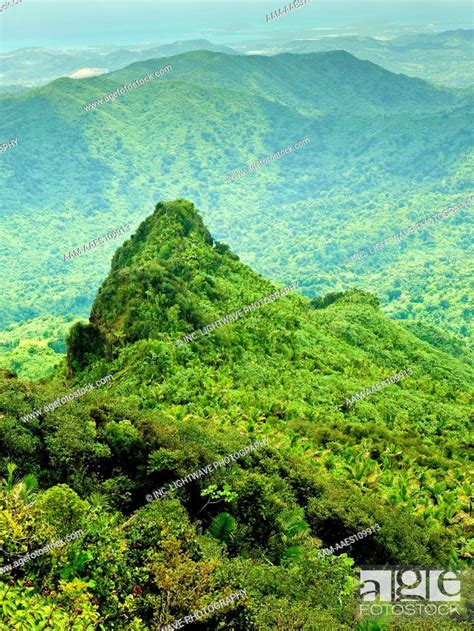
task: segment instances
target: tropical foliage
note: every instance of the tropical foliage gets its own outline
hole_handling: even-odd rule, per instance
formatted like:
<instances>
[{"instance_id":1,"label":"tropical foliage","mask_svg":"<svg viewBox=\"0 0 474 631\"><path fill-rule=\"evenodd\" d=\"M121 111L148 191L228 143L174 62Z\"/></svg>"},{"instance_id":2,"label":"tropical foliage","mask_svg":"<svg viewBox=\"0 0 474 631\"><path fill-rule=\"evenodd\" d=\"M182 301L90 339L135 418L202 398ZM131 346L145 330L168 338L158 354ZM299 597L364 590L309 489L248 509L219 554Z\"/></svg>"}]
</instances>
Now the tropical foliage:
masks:
<instances>
[{"instance_id":1,"label":"tropical foliage","mask_svg":"<svg viewBox=\"0 0 474 631\"><path fill-rule=\"evenodd\" d=\"M0 465L5 474L0 490L0 566L80 529L83 536L2 575L2 613L13 628L86 628L143 630L164 626L243 588L247 596L202 618L199 628L244 630L299 629L317 631L357 629L356 606L358 564L425 565L462 568L472 560L472 491L468 483L469 425L472 420L473 368L453 353L434 346L382 314L377 299L363 291L342 292L314 302L293 292L187 345L175 345L182 336L274 291L276 287L239 261L229 249L214 240L191 202L162 203L115 254L110 273L97 294L89 322L72 325L66 362L40 384L20 380L9 370L1 372ZM146 495L266 436L269 443L149 503ZM106 385L26 423L20 417L83 384L92 383L108 373L115 377ZM344 398L406 367L414 371L409 377L344 409ZM318 559L318 551L377 523L380 531L329 557ZM428 630L424 621L380 620L359 629ZM468 630L464 613L456 620L429 619L440 629ZM471 607L466 579L461 610Z\"/></svg>"},{"instance_id":2,"label":"tropical foliage","mask_svg":"<svg viewBox=\"0 0 474 631\"><path fill-rule=\"evenodd\" d=\"M88 113L82 106L165 65L158 59L139 62L119 71L81 81L63 78L41 88L0 97L2 138L18 137L18 146L2 154L2 186L5 211L2 263L9 272L0 279L5 305L0 318L1 327L43 316L86 317L116 245L112 241L73 261L64 261L63 255L126 222L134 228L151 212L154 199L191 198L198 204L214 236L230 245L244 261L271 280L287 284L297 279L309 297L358 287L376 294L387 314L403 320L415 320L443 328L459 338L470 339L472 311L469 302L469 208L347 267L342 260L471 195L472 187L471 123L472 92L444 89L387 70L342 51L280 56L235 56L203 51L168 57L171 73ZM308 137L310 144L229 184L226 176Z\"/></svg>"}]
</instances>

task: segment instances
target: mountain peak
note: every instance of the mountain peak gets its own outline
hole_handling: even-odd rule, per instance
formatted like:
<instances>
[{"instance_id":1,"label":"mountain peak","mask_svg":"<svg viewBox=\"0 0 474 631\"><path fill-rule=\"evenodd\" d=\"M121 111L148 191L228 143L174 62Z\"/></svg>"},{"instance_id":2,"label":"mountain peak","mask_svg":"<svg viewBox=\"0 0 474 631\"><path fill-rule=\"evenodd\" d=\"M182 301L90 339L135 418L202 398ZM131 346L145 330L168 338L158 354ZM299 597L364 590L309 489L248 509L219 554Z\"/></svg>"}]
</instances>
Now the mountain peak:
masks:
<instances>
[{"instance_id":1,"label":"mountain peak","mask_svg":"<svg viewBox=\"0 0 474 631\"><path fill-rule=\"evenodd\" d=\"M161 202L156 205L154 213L141 223L135 235L118 249L112 261L112 272L124 267L143 264L151 262L163 264L173 258L179 258L180 252L186 249L188 239L195 244L207 245L212 247L214 242L210 233L205 226L199 213L192 203L182 198L171 202Z\"/></svg>"},{"instance_id":2,"label":"mountain peak","mask_svg":"<svg viewBox=\"0 0 474 631\"><path fill-rule=\"evenodd\" d=\"M142 222L134 235L119 248L113 257L111 271L101 287L92 308L89 324L79 323L71 328L68 343L68 359L70 372L77 371L103 357L113 358L120 348L141 340L159 340L167 344L271 293L276 287L241 263L228 247L214 240L204 224L195 206L189 201L179 199L172 202L159 202L153 214Z\"/></svg>"}]
</instances>

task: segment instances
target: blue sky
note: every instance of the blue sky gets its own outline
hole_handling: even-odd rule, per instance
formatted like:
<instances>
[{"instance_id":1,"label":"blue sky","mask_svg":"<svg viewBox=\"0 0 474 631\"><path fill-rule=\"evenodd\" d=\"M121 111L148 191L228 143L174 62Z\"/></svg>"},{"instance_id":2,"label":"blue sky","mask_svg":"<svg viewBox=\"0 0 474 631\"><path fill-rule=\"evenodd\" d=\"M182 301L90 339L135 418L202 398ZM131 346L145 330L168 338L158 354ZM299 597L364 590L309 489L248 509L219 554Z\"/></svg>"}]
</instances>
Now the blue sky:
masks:
<instances>
[{"instance_id":1,"label":"blue sky","mask_svg":"<svg viewBox=\"0 0 474 631\"><path fill-rule=\"evenodd\" d=\"M266 14L287 4L291 0L269 0L262 2L251 0L220 0L216 2L202 2L198 0L175 0L168 2L157 0L24 0L19 4L11 6L0 15L0 27L3 50L24 47L42 47L61 48L85 45L164 43L185 39L208 39L218 44L262 37L270 38L275 34L306 28L326 30L352 25L355 31L372 29L374 33L383 26L400 24L415 25L431 24L440 29L472 26L472 8L468 2L433 0L379 0L368 2L357 0L314 1L269 24L265 21Z\"/></svg>"}]
</instances>

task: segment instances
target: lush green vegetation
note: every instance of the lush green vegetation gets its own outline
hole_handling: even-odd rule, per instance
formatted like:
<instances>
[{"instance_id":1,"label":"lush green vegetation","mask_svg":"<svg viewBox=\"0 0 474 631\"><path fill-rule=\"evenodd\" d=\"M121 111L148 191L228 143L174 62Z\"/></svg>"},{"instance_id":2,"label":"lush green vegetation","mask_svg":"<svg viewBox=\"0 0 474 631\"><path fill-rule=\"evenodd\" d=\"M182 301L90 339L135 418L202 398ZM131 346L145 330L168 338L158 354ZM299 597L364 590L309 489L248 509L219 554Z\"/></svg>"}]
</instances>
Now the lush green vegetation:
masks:
<instances>
[{"instance_id":1,"label":"lush green vegetation","mask_svg":"<svg viewBox=\"0 0 474 631\"><path fill-rule=\"evenodd\" d=\"M81 68L98 69L97 71L116 70L134 62L171 56L186 52L206 50L230 55L257 50L270 55L283 52L302 53L327 52L337 50L344 50L363 60L368 60L396 73L401 73L443 85L458 87L472 86L473 80L473 68L472 49L474 41L474 30L461 29L432 33L413 33L395 37L396 26L392 25L390 38L353 35L344 35L315 38L312 29L292 31L298 38L287 42L287 33L281 34L273 30L271 39L255 39L240 43L233 48L213 44L206 40L181 41L166 45L155 45L135 46L131 49L118 47L114 48L96 46L92 49L49 50L45 48L20 49L0 55L2 74L0 81L0 93L16 92L47 83L59 77L71 76ZM35 64L30 63L34 54Z\"/></svg>"},{"instance_id":2,"label":"lush green vegetation","mask_svg":"<svg viewBox=\"0 0 474 631\"><path fill-rule=\"evenodd\" d=\"M79 69L96 69L98 74L102 72L116 70L138 61L166 57L196 50L206 50L231 54L239 54L229 47L216 45L204 39L180 41L172 44L135 46L131 49L122 47L98 46L75 49L69 47L67 50L40 48L23 48L0 54L0 60L2 67L2 75L0 79L0 92L17 92L36 86L43 85L60 77L72 76L77 75ZM33 55L35 63L31 64Z\"/></svg>"},{"instance_id":3,"label":"lush green vegetation","mask_svg":"<svg viewBox=\"0 0 474 631\"><path fill-rule=\"evenodd\" d=\"M0 366L12 370L21 378L34 380L52 374L55 367L61 364L66 351L65 335L71 326L73 318L50 316L51 317L42 316L21 324L12 323L1 333L0 346Z\"/></svg>"},{"instance_id":4,"label":"lush green vegetation","mask_svg":"<svg viewBox=\"0 0 474 631\"><path fill-rule=\"evenodd\" d=\"M190 202L162 203L114 255L111 269L94 302L89 322L73 324L68 337L67 363L40 384L22 381L9 371L1 373L0 464L4 477L0 490L0 566L80 528L84 536L2 576L0 610L14 629L38 629L49 624L58 629L155 629L240 589L247 589L247 597L206 617L196 628L208 629L325 631L332 629L468 630L465 618L379 621L367 626L356 621L357 564L461 566L472 559L470 489L466 478L474 369L455 354L458 349L448 336L430 345L431 329L413 332L384 316L374 295L356 289L313 301L293 292L192 343L177 347L178 338L274 291L276 286L244 265L228 247L214 240ZM269 444L147 505L145 495L266 436ZM24 424L21 416L109 373L115 377L109 384ZM345 409L344 398L408 366L413 375ZM381 531L354 544L344 553L318 559L318 551L376 523ZM462 607L471 606L467 579Z\"/></svg>"},{"instance_id":5,"label":"lush green vegetation","mask_svg":"<svg viewBox=\"0 0 474 631\"><path fill-rule=\"evenodd\" d=\"M467 341L471 334L468 283L469 208L347 268L341 260L435 212L467 198L472 174L470 157L471 100L468 94L437 88L422 81L395 74L342 52L270 56L231 56L208 52L189 53L166 59L174 71L89 113L82 106L164 65L160 59L136 63L119 72L84 80L60 79L42 88L0 98L2 137L19 137L18 146L2 155L6 233L1 261L10 272L0 280L5 303L0 319L1 326L45 316L86 316L117 244L109 243L89 254L65 263L62 255L125 222L135 227L152 209L152 200L184 197L196 200L213 235L229 244L242 260L270 279L284 283L298 279L308 297L357 287L376 294L388 315L438 326ZM306 137L312 141L305 147L229 184L225 176Z\"/></svg>"},{"instance_id":6,"label":"lush green vegetation","mask_svg":"<svg viewBox=\"0 0 474 631\"><path fill-rule=\"evenodd\" d=\"M350 35L335 37L323 37L319 39L299 39L276 47L272 42L272 50L303 53L337 50L344 50L360 58L369 60L391 71L428 80L437 84L458 87L473 86L473 60L472 53L474 41L474 30L457 29L438 33L421 33L407 34L391 39ZM264 51L269 47L268 42L261 42L259 47Z\"/></svg>"}]
</instances>

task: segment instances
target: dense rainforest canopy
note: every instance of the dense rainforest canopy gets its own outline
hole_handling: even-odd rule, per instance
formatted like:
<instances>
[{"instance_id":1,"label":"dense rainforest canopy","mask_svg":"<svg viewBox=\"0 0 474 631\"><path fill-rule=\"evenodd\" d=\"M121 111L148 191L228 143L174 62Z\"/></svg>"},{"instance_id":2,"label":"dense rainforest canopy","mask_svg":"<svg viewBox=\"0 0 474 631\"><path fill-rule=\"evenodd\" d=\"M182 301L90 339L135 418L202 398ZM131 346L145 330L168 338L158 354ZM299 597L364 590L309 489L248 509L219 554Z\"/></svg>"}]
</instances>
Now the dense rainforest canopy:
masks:
<instances>
[{"instance_id":1,"label":"dense rainforest canopy","mask_svg":"<svg viewBox=\"0 0 474 631\"><path fill-rule=\"evenodd\" d=\"M1 371L0 410L0 567L80 530L77 539L3 573L0 579L0 613L13 629L27 629L157 629L245 588L245 596L197 622L190 628L247 630L296 629L315 631L386 628L356 621L357 566L375 564L465 567L472 558L470 488L466 478L474 369L448 337L437 338L428 328L418 331L386 318L373 294L359 290L343 291L312 300L294 291L186 345L176 344L181 337L274 292L278 287L249 268L224 244L214 240L192 203L182 200L157 204L155 211L115 253L110 270L95 299L88 322L73 323L68 335L67 359L46 379L32 384L7 370ZM262 439L269 439L257 449L149 503L145 496ZM78 398L24 421L25 416L86 384L96 384L108 374L113 379ZM462 614L456 619L436 618L436 630L468 630L465 609L471 607L468 579L463 584ZM348 406L345 399L405 369L411 369L407 377ZM318 552L376 524L380 527L374 534L324 558ZM391 629L429 631L434 620L393 620Z\"/></svg>"},{"instance_id":2,"label":"dense rainforest canopy","mask_svg":"<svg viewBox=\"0 0 474 631\"><path fill-rule=\"evenodd\" d=\"M92 302L107 273L110 258L120 243L109 241L89 254L65 261L63 256L127 222L135 229L153 210L153 200L183 198L195 201L214 237L228 244L244 262L270 280L287 285L297 276L303 293L311 298L358 287L377 295L384 313L401 320L443 329L462 345L472 341L472 309L470 303L468 258L472 205L348 266L343 261L437 212L472 197L472 90L441 87L390 71L341 50L303 54L237 55L199 51L140 62L101 76L78 80L62 78L25 93L0 95L0 137L18 139L18 145L2 154L1 180L5 235L0 261L11 273L0 277L0 290L5 298L0 314L0 356L3 364L31 379L43 375L58 362L56 337L69 327L71 319L88 316ZM84 106L166 65L173 67L169 73L90 112ZM308 144L230 183L227 176L307 138ZM452 67L453 42L448 35L444 41L421 39Z\"/></svg>"}]
</instances>

